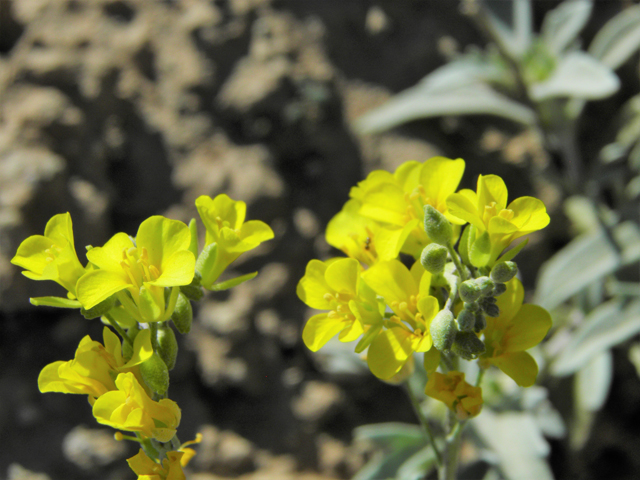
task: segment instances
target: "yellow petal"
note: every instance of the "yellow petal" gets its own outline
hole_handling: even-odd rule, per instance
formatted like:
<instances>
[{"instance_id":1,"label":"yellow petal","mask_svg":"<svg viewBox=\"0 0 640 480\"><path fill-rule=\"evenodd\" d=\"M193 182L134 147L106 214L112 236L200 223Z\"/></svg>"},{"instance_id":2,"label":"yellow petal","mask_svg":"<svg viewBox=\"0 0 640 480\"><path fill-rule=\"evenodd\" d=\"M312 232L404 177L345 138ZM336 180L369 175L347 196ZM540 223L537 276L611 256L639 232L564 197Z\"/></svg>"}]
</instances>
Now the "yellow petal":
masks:
<instances>
[{"instance_id":1,"label":"yellow petal","mask_svg":"<svg viewBox=\"0 0 640 480\"><path fill-rule=\"evenodd\" d=\"M106 270L121 272L122 268L120 264L123 259L122 251L134 247L134 244L127 234L120 232L115 235L101 247L95 247L88 251L86 255L89 261L101 269Z\"/></svg>"},{"instance_id":2,"label":"yellow petal","mask_svg":"<svg viewBox=\"0 0 640 480\"><path fill-rule=\"evenodd\" d=\"M305 344L312 351L317 351L329 341L333 337L343 330L345 326L341 318L329 318L327 313L322 313L313 316L309 319L303 330L302 337Z\"/></svg>"},{"instance_id":3,"label":"yellow petal","mask_svg":"<svg viewBox=\"0 0 640 480\"><path fill-rule=\"evenodd\" d=\"M331 303L324 297L328 293L334 293L325 280L325 273L327 269L327 263L315 259L310 261L307 265L304 277L299 282L297 286L296 292L299 298L307 305L312 308L323 310L329 310L332 308Z\"/></svg>"},{"instance_id":4,"label":"yellow petal","mask_svg":"<svg viewBox=\"0 0 640 480\"><path fill-rule=\"evenodd\" d=\"M356 296L356 287L358 282L360 271L360 266L357 260L349 258L345 258L336 261L327 267L325 274L325 278L328 285L337 292L342 293L348 293Z\"/></svg>"},{"instance_id":5,"label":"yellow petal","mask_svg":"<svg viewBox=\"0 0 640 480\"><path fill-rule=\"evenodd\" d=\"M454 160L443 157L432 157L423 164L420 175L420 181L426 191L426 196L434 207L441 211L445 209L446 201L448 196L454 193L458 186L465 169L465 162L461 159Z\"/></svg>"},{"instance_id":6,"label":"yellow petal","mask_svg":"<svg viewBox=\"0 0 640 480\"><path fill-rule=\"evenodd\" d=\"M362 200L362 205L359 213L364 216L382 223L386 223L400 227L404 226L406 222L406 211L407 205L405 199L405 193L399 186L394 183L383 183L371 189L367 192Z\"/></svg>"},{"instance_id":7,"label":"yellow petal","mask_svg":"<svg viewBox=\"0 0 640 480\"><path fill-rule=\"evenodd\" d=\"M413 353L411 346L411 334L399 326L380 332L372 342L367 353L367 362L372 373L377 377L383 379L389 379L398 372Z\"/></svg>"},{"instance_id":8,"label":"yellow petal","mask_svg":"<svg viewBox=\"0 0 640 480\"><path fill-rule=\"evenodd\" d=\"M479 208L484 209L484 206L488 206L495 202L495 204L497 211L503 210L507 204L508 193L507 188L503 180L499 176L493 175L480 176L477 185L478 202Z\"/></svg>"},{"instance_id":9,"label":"yellow petal","mask_svg":"<svg viewBox=\"0 0 640 480\"><path fill-rule=\"evenodd\" d=\"M532 232L544 228L548 225L550 220L549 216L546 212L546 207L542 201L533 197L520 197L509 204L508 208L514 212L514 218L510 221L516 225L519 230L523 232Z\"/></svg>"},{"instance_id":10,"label":"yellow petal","mask_svg":"<svg viewBox=\"0 0 640 480\"><path fill-rule=\"evenodd\" d=\"M482 231L486 229L477 212L477 204L472 202L468 196L461 193L454 193L447 198L446 203L449 215L450 215L470 223L478 228Z\"/></svg>"},{"instance_id":11,"label":"yellow petal","mask_svg":"<svg viewBox=\"0 0 640 480\"><path fill-rule=\"evenodd\" d=\"M424 353L424 367L428 375L434 373L437 369L439 365L440 361L440 352L436 348L432 348Z\"/></svg>"},{"instance_id":12,"label":"yellow petal","mask_svg":"<svg viewBox=\"0 0 640 480\"><path fill-rule=\"evenodd\" d=\"M507 353L501 356L491 359L490 362L497 366L501 370L515 381L520 387L528 387L534 384L537 376L538 370L537 364L531 355L526 352L522 352Z\"/></svg>"},{"instance_id":13,"label":"yellow petal","mask_svg":"<svg viewBox=\"0 0 640 480\"><path fill-rule=\"evenodd\" d=\"M380 262L372 266L366 271L362 273L362 277L367 284L379 295L383 297L388 304L395 302L408 302L410 295L418 295L418 286L408 269L399 260L391 260L384 262Z\"/></svg>"},{"instance_id":14,"label":"yellow petal","mask_svg":"<svg viewBox=\"0 0 640 480\"><path fill-rule=\"evenodd\" d=\"M495 318L494 322L497 325L505 326L514 317L521 307L524 297L524 289L521 282L516 278L515 278L507 282L507 290L501 295L497 297L497 304L500 310L499 316Z\"/></svg>"},{"instance_id":15,"label":"yellow petal","mask_svg":"<svg viewBox=\"0 0 640 480\"><path fill-rule=\"evenodd\" d=\"M78 299L82 304L85 309L90 309L110 296L130 286L130 283L121 267L119 272L115 272L101 269L89 272L79 279L76 288L76 292Z\"/></svg>"},{"instance_id":16,"label":"yellow petal","mask_svg":"<svg viewBox=\"0 0 640 480\"><path fill-rule=\"evenodd\" d=\"M552 319L548 312L543 308L536 305L524 304L520 309L512 321L503 340L505 352L514 352L526 350L540 343L545 337L552 325Z\"/></svg>"},{"instance_id":17,"label":"yellow petal","mask_svg":"<svg viewBox=\"0 0 640 480\"><path fill-rule=\"evenodd\" d=\"M429 326L430 322L436 315L440 310L438 301L435 297L431 296L427 296L419 299L418 304L418 309L423 316L427 327Z\"/></svg>"}]
</instances>

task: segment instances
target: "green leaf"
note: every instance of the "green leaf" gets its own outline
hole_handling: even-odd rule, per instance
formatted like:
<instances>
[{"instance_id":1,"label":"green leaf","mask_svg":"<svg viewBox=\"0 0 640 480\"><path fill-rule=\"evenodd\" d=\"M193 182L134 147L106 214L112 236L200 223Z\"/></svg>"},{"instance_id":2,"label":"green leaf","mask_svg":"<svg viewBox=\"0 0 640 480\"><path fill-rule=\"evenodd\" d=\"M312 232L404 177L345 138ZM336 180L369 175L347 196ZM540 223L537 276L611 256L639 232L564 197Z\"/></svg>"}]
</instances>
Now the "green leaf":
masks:
<instances>
[{"instance_id":1,"label":"green leaf","mask_svg":"<svg viewBox=\"0 0 640 480\"><path fill-rule=\"evenodd\" d=\"M480 415L470 423L482 439L499 457L499 464L503 474L509 480L533 479L540 480L553 480L553 475L546 460L550 450L549 446L530 414L523 412L514 412L496 413L485 407Z\"/></svg>"},{"instance_id":2,"label":"green leaf","mask_svg":"<svg viewBox=\"0 0 640 480\"><path fill-rule=\"evenodd\" d=\"M526 238L515 246L502 255L497 261L496 263L506 262L507 261L511 261L521 250L525 248L529 241L529 238Z\"/></svg>"},{"instance_id":3,"label":"green leaf","mask_svg":"<svg viewBox=\"0 0 640 480\"><path fill-rule=\"evenodd\" d=\"M632 263L640 258L640 231L634 222L625 222L613 228L612 234L622 253L618 253L602 229L576 238L546 262L541 269L536 288L536 303L548 310L553 309L583 289L591 283L615 271L620 267Z\"/></svg>"},{"instance_id":4,"label":"green leaf","mask_svg":"<svg viewBox=\"0 0 640 480\"><path fill-rule=\"evenodd\" d=\"M83 307L78 300L72 300L62 297L48 296L46 297L33 297L29 299L30 303L35 306L46 306L60 308L72 308L74 309Z\"/></svg>"},{"instance_id":5,"label":"green leaf","mask_svg":"<svg viewBox=\"0 0 640 480\"><path fill-rule=\"evenodd\" d=\"M607 398L613 377L613 358L610 350L604 350L591 358L583 368L577 372L574 382L574 392L576 405L580 410L584 409L594 412L600 409L604 404Z\"/></svg>"},{"instance_id":6,"label":"green leaf","mask_svg":"<svg viewBox=\"0 0 640 480\"><path fill-rule=\"evenodd\" d=\"M539 101L557 97L577 98L593 100L605 98L616 92L620 86L619 78L611 69L591 56L582 52L577 51L569 54L562 58L556 68L548 78L531 86L530 92L533 99Z\"/></svg>"},{"instance_id":7,"label":"green leaf","mask_svg":"<svg viewBox=\"0 0 640 480\"><path fill-rule=\"evenodd\" d=\"M541 35L543 40L555 54L559 54L566 50L576 39L586 24L591 14L592 4L592 0L570 0L562 3L556 8L547 13L543 21L541 29Z\"/></svg>"},{"instance_id":8,"label":"green leaf","mask_svg":"<svg viewBox=\"0 0 640 480\"><path fill-rule=\"evenodd\" d=\"M420 450L405 461L397 471L396 480L422 480L436 467L436 458L432 447L430 445Z\"/></svg>"},{"instance_id":9,"label":"green leaf","mask_svg":"<svg viewBox=\"0 0 640 480\"><path fill-rule=\"evenodd\" d=\"M221 291L229 289L254 278L258 275L258 271L237 277L213 285L207 290L216 291Z\"/></svg>"},{"instance_id":10,"label":"green leaf","mask_svg":"<svg viewBox=\"0 0 640 480\"><path fill-rule=\"evenodd\" d=\"M634 301L625 306L621 300L615 299L601 305L590 313L574 334L560 354L551 365L551 373L557 376L569 375L584 367L593 357L610 348L627 340L640 332L640 300Z\"/></svg>"},{"instance_id":11,"label":"green leaf","mask_svg":"<svg viewBox=\"0 0 640 480\"><path fill-rule=\"evenodd\" d=\"M598 32L591 43L588 50L590 54L597 58L604 64L615 70L627 61L640 47L640 6L636 5L624 9L604 25Z\"/></svg>"},{"instance_id":12,"label":"green leaf","mask_svg":"<svg viewBox=\"0 0 640 480\"><path fill-rule=\"evenodd\" d=\"M464 230L460 239L458 247L458 251L464 264L470 265L470 261L468 252L469 248L469 239L471 230L473 227L472 225L468 225Z\"/></svg>"}]
</instances>

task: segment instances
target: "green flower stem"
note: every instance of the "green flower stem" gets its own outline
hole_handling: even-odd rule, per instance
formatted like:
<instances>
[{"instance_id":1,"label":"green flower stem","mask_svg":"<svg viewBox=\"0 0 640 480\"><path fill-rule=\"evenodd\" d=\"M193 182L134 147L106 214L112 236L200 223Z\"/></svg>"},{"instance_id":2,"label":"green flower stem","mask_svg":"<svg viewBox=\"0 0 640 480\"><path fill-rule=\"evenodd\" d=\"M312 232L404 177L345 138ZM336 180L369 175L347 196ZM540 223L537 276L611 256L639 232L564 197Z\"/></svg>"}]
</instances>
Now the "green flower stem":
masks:
<instances>
[{"instance_id":1,"label":"green flower stem","mask_svg":"<svg viewBox=\"0 0 640 480\"><path fill-rule=\"evenodd\" d=\"M412 404L415 413L419 420L423 430L425 437L430 444L434 452L437 464L439 468L443 468L443 460L440 451L438 450L434 435L427 420L424 415L419 401L408 383L405 383L404 385Z\"/></svg>"},{"instance_id":2,"label":"green flower stem","mask_svg":"<svg viewBox=\"0 0 640 480\"><path fill-rule=\"evenodd\" d=\"M478 374L475 386L479 388L483 379L484 374L486 370L482 368L480 368Z\"/></svg>"},{"instance_id":3,"label":"green flower stem","mask_svg":"<svg viewBox=\"0 0 640 480\"><path fill-rule=\"evenodd\" d=\"M158 339L157 341L158 326L156 322L149 322L148 324L151 334L151 340L153 351L156 352L158 351Z\"/></svg>"},{"instance_id":4,"label":"green flower stem","mask_svg":"<svg viewBox=\"0 0 640 480\"><path fill-rule=\"evenodd\" d=\"M439 471L439 480L455 480L458 465L462 435L462 432L467 421L456 421L449 435L447 436L445 446L445 459Z\"/></svg>"},{"instance_id":5,"label":"green flower stem","mask_svg":"<svg viewBox=\"0 0 640 480\"><path fill-rule=\"evenodd\" d=\"M451 256L462 282L463 281L467 280L467 275L465 269L461 262L458 254L455 250L452 245L448 245L447 248Z\"/></svg>"},{"instance_id":6,"label":"green flower stem","mask_svg":"<svg viewBox=\"0 0 640 480\"><path fill-rule=\"evenodd\" d=\"M143 438L140 434L136 432L136 436L138 439L142 448L147 456L152 459L159 460L160 456L160 452L152 445L151 439L147 438Z\"/></svg>"},{"instance_id":7,"label":"green flower stem","mask_svg":"<svg viewBox=\"0 0 640 480\"><path fill-rule=\"evenodd\" d=\"M104 316L109 322L111 325L118 333L129 345L133 346L133 342L132 341L125 330L107 313Z\"/></svg>"}]
</instances>

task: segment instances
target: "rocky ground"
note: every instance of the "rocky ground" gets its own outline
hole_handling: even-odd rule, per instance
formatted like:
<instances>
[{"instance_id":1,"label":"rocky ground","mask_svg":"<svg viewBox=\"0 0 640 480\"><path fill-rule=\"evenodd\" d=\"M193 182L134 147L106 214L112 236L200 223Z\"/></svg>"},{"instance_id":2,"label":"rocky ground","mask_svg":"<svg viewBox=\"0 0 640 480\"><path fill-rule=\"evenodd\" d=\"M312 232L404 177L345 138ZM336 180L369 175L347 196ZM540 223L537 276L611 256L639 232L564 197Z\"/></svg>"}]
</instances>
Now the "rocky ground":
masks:
<instances>
[{"instance_id":1,"label":"rocky ground","mask_svg":"<svg viewBox=\"0 0 640 480\"><path fill-rule=\"evenodd\" d=\"M29 306L28 297L60 293L53 284L29 282L9 262L22 238L42 232L47 220L56 213L71 211L80 259L85 244L101 245L116 231L134 233L143 219L155 213L186 221L196 215L193 203L198 196L224 193L248 203L249 217L270 223L277 237L233 267L240 272L261 271L258 277L225 295L210 295L199 305L192 333L181 339L181 355L172 376L171 396L184 410L180 438L189 439L199 430L205 437L191 466L193 480L235 477L246 479L299 479L350 478L371 454L367 447L352 442L351 431L357 425L392 420L414 422L410 406L398 388L382 384L358 369L309 352L299 337L308 312L294 292L308 260L330 255L322 229L347 199L349 188L375 167L391 169L403 161L441 154L468 159L467 185L480 170L514 180L513 196L536 189L552 210L559 203L558 193L522 173L543 167L548 160L536 141L485 119L424 121L375 137L358 135L350 127L354 119L442 64L451 52L482 40L452 2L289 0L0 0L0 433L4 440L0 455L0 475L12 479L132 479L124 459L134 453L132 446L118 443L93 421L85 397L38 393L36 381L39 370L48 362L71 358L81 336L101 337L99 321L87 322L76 314ZM554 232L538 240L537 254L522 254L525 282L534 283L536 266L567 236Z\"/></svg>"}]
</instances>

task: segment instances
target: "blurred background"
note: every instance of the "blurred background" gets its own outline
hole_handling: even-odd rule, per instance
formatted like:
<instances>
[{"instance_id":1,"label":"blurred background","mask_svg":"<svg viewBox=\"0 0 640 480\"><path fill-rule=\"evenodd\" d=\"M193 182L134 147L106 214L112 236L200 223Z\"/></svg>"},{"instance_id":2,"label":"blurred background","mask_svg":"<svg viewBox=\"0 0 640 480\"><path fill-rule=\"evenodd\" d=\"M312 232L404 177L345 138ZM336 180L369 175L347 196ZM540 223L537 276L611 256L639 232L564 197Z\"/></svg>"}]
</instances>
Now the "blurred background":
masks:
<instances>
[{"instance_id":1,"label":"blurred background","mask_svg":"<svg viewBox=\"0 0 640 480\"><path fill-rule=\"evenodd\" d=\"M402 162L440 155L467 160L462 187L474 188L478 173L503 176L511 199L528 194L543 199L552 218L550 226L534 235L517 260L529 299L551 310L555 329L537 354L541 384L524 395L495 380L485 416L499 423L472 430L462 457L469 478L522 478L510 460L538 472L534 478L636 478L640 472L640 345L638 192L640 109L638 61L640 14L632 1L575 1L569 10L558 1L468 2L437 0L0 0L0 439L0 479L133 479L125 460L138 450L95 422L85 396L38 393L37 374L48 362L71 359L81 337L101 338L102 325L72 312L29 305L28 297L61 294L55 283L27 281L9 261L24 238L42 233L47 220L56 213L71 212L78 255L84 264L84 245L101 245L117 231L133 234L148 215L160 214L187 222L196 215L194 200L200 195L227 194L248 204L248 217L269 223L276 237L231 266L237 273L260 272L257 278L226 293L210 294L196 306L192 333L179 339L180 351L169 394L184 411L179 436L184 441L201 432L205 438L190 466L191 478L295 479L408 478L372 470L371 461L384 457L384 449L356 427L383 422L417 423L408 400L398 387L381 383L339 345L317 356L305 348L299 335L310 313L294 292L309 259L339 255L324 242L324 228L348 198L349 189L375 168L393 170ZM439 87L465 88L459 91L428 90L437 84L419 81L440 68L459 64L441 75ZM501 45L497 25L514 25L514 42ZM503 448L516 436L524 439L526 453ZM591 58L572 70L575 51ZM516 40L523 42L522 52L508 53Z\"/></svg>"}]
</instances>

